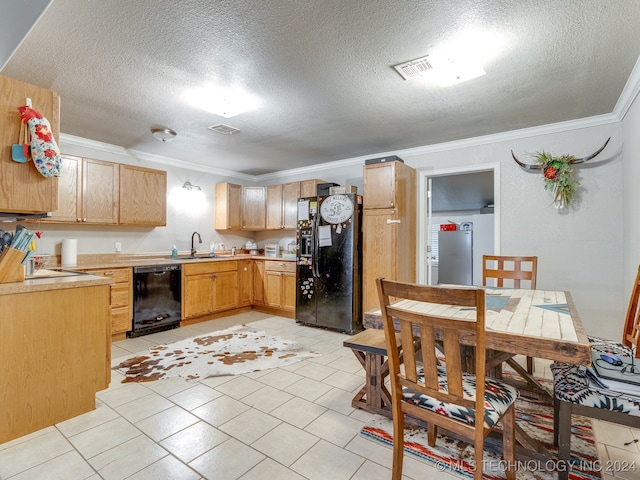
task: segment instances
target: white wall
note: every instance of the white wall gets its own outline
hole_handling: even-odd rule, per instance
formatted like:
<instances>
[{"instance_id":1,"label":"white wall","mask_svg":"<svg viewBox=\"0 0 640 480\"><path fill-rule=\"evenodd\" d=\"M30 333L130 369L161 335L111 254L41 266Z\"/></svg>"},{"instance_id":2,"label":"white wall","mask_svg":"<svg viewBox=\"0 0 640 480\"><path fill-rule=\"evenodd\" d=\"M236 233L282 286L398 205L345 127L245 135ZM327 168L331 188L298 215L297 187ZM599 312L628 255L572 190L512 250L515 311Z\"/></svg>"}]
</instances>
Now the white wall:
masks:
<instances>
[{"instance_id":1,"label":"white wall","mask_svg":"<svg viewBox=\"0 0 640 480\"><path fill-rule=\"evenodd\" d=\"M624 157L622 186L623 202L624 207L623 212L623 287L625 307L630 294L640 263L640 188L639 184L640 176L640 100L636 97L622 122L622 133L624 144ZM610 338L621 339L619 334Z\"/></svg>"}]
</instances>

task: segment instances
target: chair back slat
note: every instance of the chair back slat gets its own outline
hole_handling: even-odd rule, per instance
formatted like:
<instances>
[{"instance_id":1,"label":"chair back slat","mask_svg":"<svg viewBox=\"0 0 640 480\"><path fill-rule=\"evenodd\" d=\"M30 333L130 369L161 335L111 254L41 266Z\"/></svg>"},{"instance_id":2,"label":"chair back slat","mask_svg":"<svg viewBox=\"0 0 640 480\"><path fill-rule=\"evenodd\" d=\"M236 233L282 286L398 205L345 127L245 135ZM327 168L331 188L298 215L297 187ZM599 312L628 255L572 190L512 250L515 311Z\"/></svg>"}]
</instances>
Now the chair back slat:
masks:
<instances>
[{"instance_id":1,"label":"chair back slat","mask_svg":"<svg viewBox=\"0 0 640 480\"><path fill-rule=\"evenodd\" d=\"M442 401L476 409L476 415L482 415L484 392L484 382L478 382L475 396L470 397L465 395L462 388L462 350L461 335L472 333L476 338L476 350L475 363L476 375L484 377L485 371L485 342L484 338L485 318L485 291L480 287L448 287L408 284L381 279L377 279L387 346L389 369L392 379L392 389L397 379L398 384ZM436 341L441 343L446 365L448 391L439 389L437 373L438 361L436 354ZM467 307L466 313L472 312L472 318L456 318L444 316L447 311L447 306L458 306ZM398 325L402 341L402 360L405 369L400 368L400 358L395 337L395 321ZM391 305L391 300L412 300L411 311L396 304ZM421 348L414 347L419 339ZM424 374L424 380L420 379L421 370ZM421 354L421 363L417 357L417 353Z\"/></svg>"},{"instance_id":2,"label":"chair back slat","mask_svg":"<svg viewBox=\"0 0 640 480\"><path fill-rule=\"evenodd\" d=\"M495 286L500 288L509 287L518 289L522 287L522 281L528 281L527 289L535 289L537 277L537 256L507 256L483 255L483 285L488 286L487 279L495 279ZM505 282L507 279L509 283Z\"/></svg>"}]
</instances>

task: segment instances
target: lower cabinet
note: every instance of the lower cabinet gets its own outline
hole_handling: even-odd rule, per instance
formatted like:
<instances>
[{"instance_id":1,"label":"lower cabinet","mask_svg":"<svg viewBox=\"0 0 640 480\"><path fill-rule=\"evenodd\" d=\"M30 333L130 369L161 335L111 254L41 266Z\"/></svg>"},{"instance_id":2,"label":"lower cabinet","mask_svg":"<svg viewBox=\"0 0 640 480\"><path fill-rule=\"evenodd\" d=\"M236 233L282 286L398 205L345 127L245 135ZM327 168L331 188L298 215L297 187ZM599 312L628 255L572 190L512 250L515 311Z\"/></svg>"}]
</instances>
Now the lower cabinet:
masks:
<instances>
[{"instance_id":1,"label":"lower cabinet","mask_svg":"<svg viewBox=\"0 0 640 480\"><path fill-rule=\"evenodd\" d=\"M238 282L238 306L250 306L252 302L253 292L253 274L254 266L252 260L237 260Z\"/></svg>"},{"instance_id":2,"label":"lower cabinet","mask_svg":"<svg viewBox=\"0 0 640 480\"><path fill-rule=\"evenodd\" d=\"M88 269L83 271L87 273L112 279L114 283L111 286L111 331L112 337L123 338L127 331L131 330L132 326L132 267L116 267L118 268L98 269Z\"/></svg>"},{"instance_id":3,"label":"lower cabinet","mask_svg":"<svg viewBox=\"0 0 640 480\"><path fill-rule=\"evenodd\" d=\"M183 319L188 319L235 308L239 305L238 261L201 262L190 264L183 264L182 271L183 279Z\"/></svg>"},{"instance_id":4,"label":"lower cabinet","mask_svg":"<svg viewBox=\"0 0 640 480\"><path fill-rule=\"evenodd\" d=\"M294 262L274 261L268 259L265 263L264 286L264 302L266 306L284 309L290 311L295 311L295 307L296 299L295 295L296 289L296 266Z\"/></svg>"}]
</instances>

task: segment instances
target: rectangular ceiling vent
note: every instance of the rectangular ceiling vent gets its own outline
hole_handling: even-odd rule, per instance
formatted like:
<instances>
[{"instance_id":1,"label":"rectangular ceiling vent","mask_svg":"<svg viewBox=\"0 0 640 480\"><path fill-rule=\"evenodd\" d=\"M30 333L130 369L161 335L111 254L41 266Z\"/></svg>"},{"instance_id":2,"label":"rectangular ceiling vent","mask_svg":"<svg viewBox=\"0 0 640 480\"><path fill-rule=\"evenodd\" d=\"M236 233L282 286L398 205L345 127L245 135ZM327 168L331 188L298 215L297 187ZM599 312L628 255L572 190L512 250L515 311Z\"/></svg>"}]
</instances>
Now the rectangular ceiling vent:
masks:
<instances>
[{"instance_id":1,"label":"rectangular ceiling vent","mask_svg":"<svg viewBox=\"0 0 640 480\"><path fill-rule=\"evenodd\" d=\"M428 61L428 55L411 61L396 65L393 68L406 80L420 76L427 71L433 69L432 65Z\"/></svg>"},{"instance_id":2,"label":"rectangular ceiling vent","mask_svg":"<svg viewBox=\"0 0 640 480\"><path fill-rule=\"evenodd\" d=\"M240 129L225 124L219 123L221 124L218 124L207 127L208 129L221 134L228 135L229 135L240 132Z\"/></svg>"}]
</instances>

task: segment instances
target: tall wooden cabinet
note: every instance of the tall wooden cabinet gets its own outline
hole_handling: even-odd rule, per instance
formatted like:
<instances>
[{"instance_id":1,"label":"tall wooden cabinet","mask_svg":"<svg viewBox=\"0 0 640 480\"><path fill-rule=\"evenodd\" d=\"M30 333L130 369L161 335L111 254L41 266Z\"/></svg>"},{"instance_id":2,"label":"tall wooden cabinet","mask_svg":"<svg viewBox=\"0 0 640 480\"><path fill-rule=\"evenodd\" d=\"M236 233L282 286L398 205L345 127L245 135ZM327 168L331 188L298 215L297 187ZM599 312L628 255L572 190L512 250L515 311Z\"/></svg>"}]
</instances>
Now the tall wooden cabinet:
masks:
<instances>
[{"instance_id":1,"label":"tall wooden cabinet","mask_svg":"<svg viewBox=\"0 0 640 480\"><path fill-rule=\"evenodd\" d=\"M215 187L215 230L240 230L242 226L242 185L227 183L218 183Z\"/></svg>"},{"instance_id":2,"label":"tall wooden cabinet","mask_svg":"<svg viewBox=\"0 0 640 480\"><path fill-rule=\"evenodd\" d=\"M379 307L379 303L375 281L379 275L389 279L410 282L416 282L416 241L417 235L416 226L417 220L416 171L402 162L393 162L365 165L363 175L364 192L363 197L363 313Z\"/></svg>"},{"instance_id":3,"label":"tall wooden cabinet","mask_svg":"<svg viewBox=\"0 0 640 480\"><path fill-rule=\"evenodd\" d=\"M243 186L242 207L242 230L257 231L266 229L266 191L265 187L259 186Z\"/></svg>"},{"instance_id":4,"label":"tall wooden cabinet","mask_svg":"<svg viewBox=\"0 0 640 480\"><path fill-rule=\"evenodd\" d=\"M20 114L17 108L26 104L26 98L30 98L34 109L38 111L49 121L54 138L59 142L60 110L60 98L55 92L6 77L0 75L0 212L37 213L55 211L58 207L58 177L46 178L39 173L32 161L21 163L12 160L12 145L18 142L20 130Z\"/></svg>"},{"instance_id":5,"label":"tall wooden cabinet","mask_svg":"<svg viewBox=\"0 0 640 480\"><path fill-rule=\"evenodd\" d=\"M297 225L297 201L300 196L300 182L288 182L290 183L272 185L266 186L266 230L296 229Z\"/></svg>"}]
</instances>

